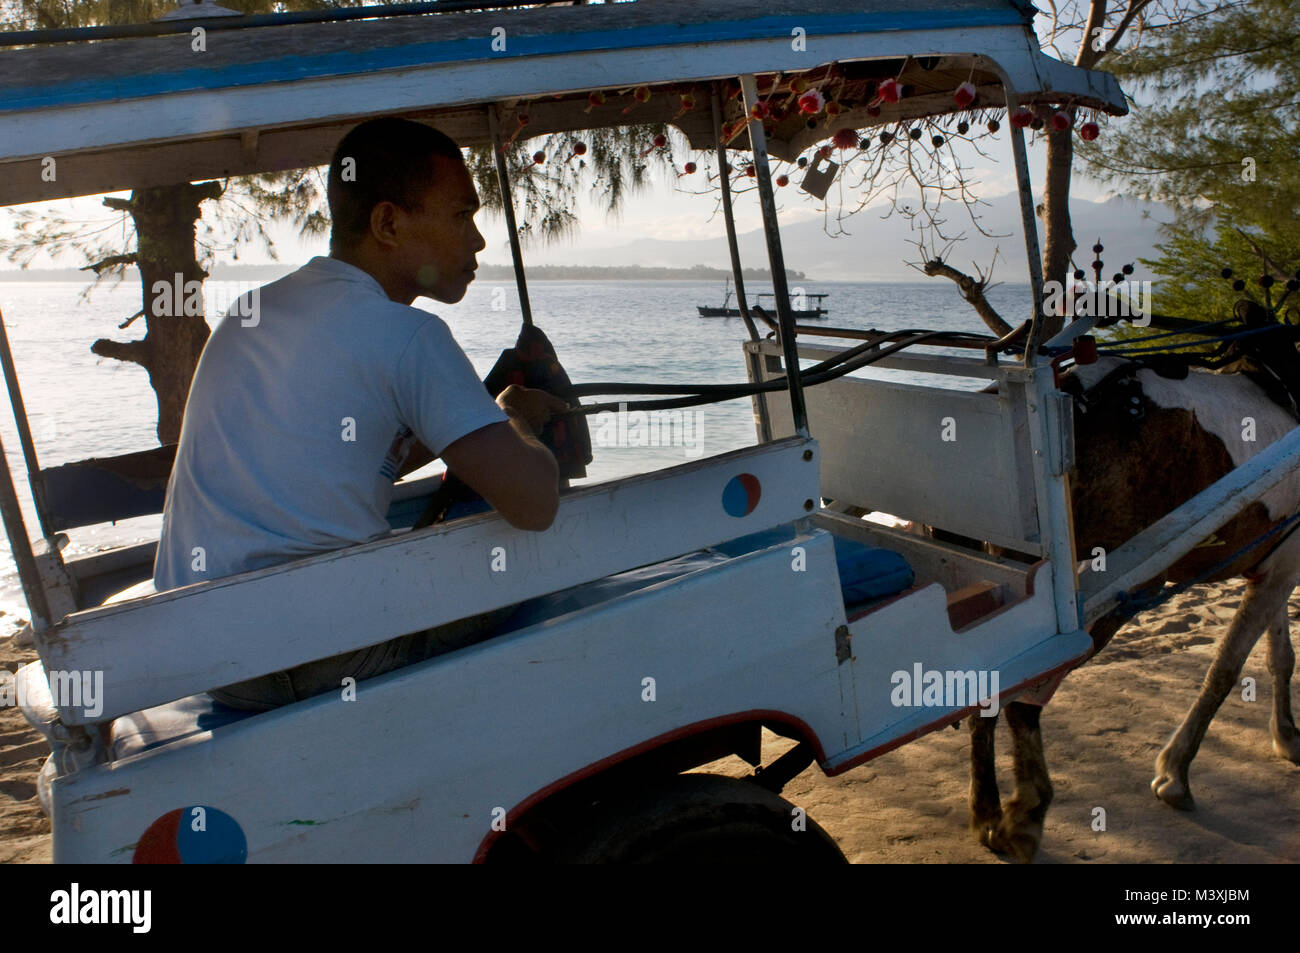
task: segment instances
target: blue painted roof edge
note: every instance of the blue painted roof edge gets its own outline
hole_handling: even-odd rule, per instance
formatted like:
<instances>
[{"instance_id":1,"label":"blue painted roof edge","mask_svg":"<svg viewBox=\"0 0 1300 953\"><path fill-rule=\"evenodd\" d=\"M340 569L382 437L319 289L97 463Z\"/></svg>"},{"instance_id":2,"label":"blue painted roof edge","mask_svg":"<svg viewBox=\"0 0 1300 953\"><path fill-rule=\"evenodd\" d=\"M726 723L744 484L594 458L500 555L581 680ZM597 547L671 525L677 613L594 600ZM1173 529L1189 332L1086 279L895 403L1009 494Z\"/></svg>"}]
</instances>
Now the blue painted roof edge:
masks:
<instances>
[{"instance_id":1,"label":"blue painted roof edge","mask_svg":"<svg viewBox=\"0 0 1300 953\"><path fill-rule=\"evenodd\" d=\"M283 57L254 64L238 64L212 69L187 69L174 72L134 75L122 80L75 81L54 86L35 85L6 91L0 113L138 98L173 93L225 89L365 73L439 63L484 61L550 55L755 39L787 35L794 26L805 28L808 36L964 27L1026 25L1025 17L1010 7L998 10L863 13L810 16L778 16L694 24L661 24L631 29L511 37L506 52L491 52L491 36L422 43L364 51Z\"/></svg>"}]
</instances>

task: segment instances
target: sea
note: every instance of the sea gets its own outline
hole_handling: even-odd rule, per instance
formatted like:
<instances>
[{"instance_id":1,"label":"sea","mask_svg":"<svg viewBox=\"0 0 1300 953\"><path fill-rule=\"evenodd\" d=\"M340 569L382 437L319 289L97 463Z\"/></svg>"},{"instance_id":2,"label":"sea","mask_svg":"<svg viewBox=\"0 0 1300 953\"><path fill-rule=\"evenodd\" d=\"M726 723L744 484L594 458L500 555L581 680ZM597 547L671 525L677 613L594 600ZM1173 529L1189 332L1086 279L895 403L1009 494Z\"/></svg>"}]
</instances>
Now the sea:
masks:
<instances>
[{"instance_id":1,"label":"sea","mask_svg":"<svg viewBox=\"0 0 1300 953\"><path fill-rule=\"evenodd\" d=\"M144 336L144 319L118 327L141 307L141 288L135 280L88 290L85 281L0 281L0 304L41 468L157 447L155 399L143 368L96 356L89 348L97 338L129 340ZM696 305L722 305L723 288L712 281L530 281L529 294L535 324L546 332L572 382L732 383L747 380L741 345L748 335L741 319L701 319ZM679 412L680 416L593 415L589 419L595 444L585 484L656 470L756 443L751 401L743 398ZM916 328L988 332L949 280L924 282L799 281L792 284L792 295L826 293L827 325L886 330ZM421 298L415 303L443 317L480 374L484 376L520 331L521 313L513 282L487 280L474 283L461 303L446 306ZM66 557L157 538L161 517L151 516L70 531ZM39 534L12 412L0 410L0 435L31 537ZM0 547L0 611L9 616L2 627L28 615L6 539ZM1032 312L1028 284L994 285L986 295L1007 321L1016 326ZM210 324L219 319L223 305L257 284L208 281L205 286ZM906 372L869 367L855 374L903 380L920 379ZM985 382L949 379L948 386L973 387Z\"/></svg>"}]
</instances>

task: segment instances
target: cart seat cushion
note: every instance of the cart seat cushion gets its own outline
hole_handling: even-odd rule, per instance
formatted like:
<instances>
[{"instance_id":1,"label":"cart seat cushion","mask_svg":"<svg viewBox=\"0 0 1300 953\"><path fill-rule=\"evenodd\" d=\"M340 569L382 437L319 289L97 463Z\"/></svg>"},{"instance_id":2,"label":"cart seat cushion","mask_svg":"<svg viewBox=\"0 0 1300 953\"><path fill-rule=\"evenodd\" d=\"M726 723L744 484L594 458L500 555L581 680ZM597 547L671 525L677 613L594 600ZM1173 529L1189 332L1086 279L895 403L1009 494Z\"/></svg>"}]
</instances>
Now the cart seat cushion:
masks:
<instances>
[{"instance_id":1,"label":"cart seat cushion","mask_svg":"<svg viewBox=\"0 0 1300 953\"><path fill-rule=\"evenodd\" d=\"M839 536L833 536L837 566L846 609L860 608L864 604L894 595L911 586L915 582L914 572L903 556L897 552ZM712 549L733 557L788 541L793 541L797 532L793 524L786 524L716 546Z\"/></svg>"},{"instance_id":2,"label":"cart seat cushion","mask_svg":"<svg viewBox=\"0 0 1300 953\"><path fill-rule=\"evenodd\" d=\"M894 595L911 586L915 579L913 570L902 555L891 550L872 546L837 536L834 540L837 564L846 609L851 610L873 601Z\"/></svg>"}]
</instances>

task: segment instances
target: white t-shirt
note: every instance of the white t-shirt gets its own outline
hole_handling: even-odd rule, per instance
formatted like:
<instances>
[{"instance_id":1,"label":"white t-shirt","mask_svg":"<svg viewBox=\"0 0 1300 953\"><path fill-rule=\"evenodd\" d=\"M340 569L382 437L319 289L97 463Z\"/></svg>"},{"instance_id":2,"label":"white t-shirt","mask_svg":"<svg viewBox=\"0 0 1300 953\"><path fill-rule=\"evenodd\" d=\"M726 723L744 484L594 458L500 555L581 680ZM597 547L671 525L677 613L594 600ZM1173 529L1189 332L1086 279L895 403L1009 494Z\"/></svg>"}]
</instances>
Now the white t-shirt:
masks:
<instances>
[{"instance_id":1,"label":"white t-shirt","mask_svg":"<svg viewBox=\"0 0 1300 953\"><path fill-rule=\"evenodd\" d=\"M175 465L169 482L162 531L153 575L158 591L217 578L379 538L391 532L386 517L396 476L416 437L436 455L460 437L506 419L440 317L390 300L378 282L363 270L333 258L315 257L299 270L257 290L257 311L244 306L222 319L202 351L187 402Z\"/></svg>"}]
</instances>

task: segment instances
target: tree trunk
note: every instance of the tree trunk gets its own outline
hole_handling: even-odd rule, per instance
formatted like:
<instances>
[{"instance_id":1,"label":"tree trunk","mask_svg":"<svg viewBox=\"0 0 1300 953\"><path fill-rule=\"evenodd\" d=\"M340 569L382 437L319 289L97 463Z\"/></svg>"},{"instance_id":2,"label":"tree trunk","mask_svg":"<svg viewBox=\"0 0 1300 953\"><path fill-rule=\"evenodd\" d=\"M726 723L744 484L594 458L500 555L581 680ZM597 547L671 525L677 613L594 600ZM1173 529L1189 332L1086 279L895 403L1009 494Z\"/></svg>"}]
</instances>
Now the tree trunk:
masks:
<instances>
[{"instance_id":1,"label":"tree trunk","mask_svg":"<svg viewBox=\"0 0 1300 953\"><path fill-rule=\"evenodd\" d=\"M1070 257L1077 245L1072 234L1069 199L1072 170L1074 124L1070 128L1060 131L1047 131L1046 171L1041 216L1043 221L1044 239L1042 266L1044 283L1057 281L1062 289L1067 288ZM1048 317L1047 338L1055 335L1064 325L1064 316ZM1073 116L1075 110L1071 108L1067 111Z\"/></svg>"},{"instance_id":2,"label":"tree trunk","mask_svg":"<svg viewBox=\"0 0 1300 953\"><path fill-rule=\"evenodd\" d=\"M219 182L136 189L128 201L106 200L106 204L130 212L137 232L136 262L141 277L143 310L147 327L145 338L134 342L96 341L90 349L98 355L141 364L147 371L156 396L158 412L157 433L161 445L178 441L186 399L197 362L210 332L203 314L186 314L183 305L208 275L197 263L195 251L196 224L200 216L200 202L221 196Z\"/></svg>"}]
</instances>

